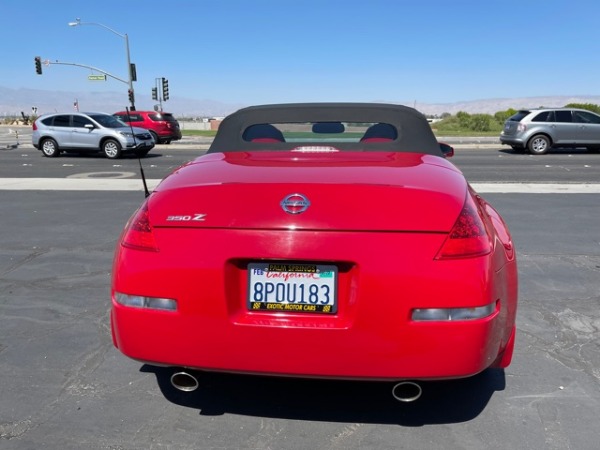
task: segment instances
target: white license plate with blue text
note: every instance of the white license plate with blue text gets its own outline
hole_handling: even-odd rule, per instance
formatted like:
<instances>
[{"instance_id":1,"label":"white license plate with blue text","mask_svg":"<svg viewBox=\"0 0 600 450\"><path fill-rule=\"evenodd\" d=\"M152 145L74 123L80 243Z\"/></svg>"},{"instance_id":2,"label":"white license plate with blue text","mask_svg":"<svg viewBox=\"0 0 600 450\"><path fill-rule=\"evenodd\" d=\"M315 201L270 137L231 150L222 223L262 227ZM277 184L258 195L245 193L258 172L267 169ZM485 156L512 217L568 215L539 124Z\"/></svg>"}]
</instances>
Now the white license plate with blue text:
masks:
<instances>
[{"instance_id":1,"label":"white license plate with blue text","mask_svg":"<svg viewBox=\"0 0 600 450\"><path fill-rule=\"evenodd\" d=\"M337 312L337 266L329 265L294 263L268 263L248 263L248 309L256 311L289 312L300 312L333 314Z\"/></svg>"}]
</instances>

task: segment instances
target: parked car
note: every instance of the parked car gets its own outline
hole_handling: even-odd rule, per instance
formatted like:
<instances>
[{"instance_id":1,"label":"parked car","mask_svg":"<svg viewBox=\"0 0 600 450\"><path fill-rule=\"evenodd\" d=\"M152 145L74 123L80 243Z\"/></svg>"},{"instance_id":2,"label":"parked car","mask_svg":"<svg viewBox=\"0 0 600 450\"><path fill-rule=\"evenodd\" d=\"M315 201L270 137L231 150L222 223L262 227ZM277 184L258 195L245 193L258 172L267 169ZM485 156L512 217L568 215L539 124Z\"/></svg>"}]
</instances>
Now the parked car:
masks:
<instances>
[{"instance_id":1,"label":"parked car","mask_svg":"<svg viewBox=\"0 0 600 450\"><path fill-rule=\"evenodd\" d=\"M109 114L92 112L88 113L76 112L72 113L54 113L40 116L33 124L32 143L35 148L41 150L44 156L51 157L57 157L62 151L91 152L103 152L107 158L114 159L118 158L125 152L132 152L139 156L145 156L155 145L154 139L146 129L131 127Z\"/></svg>"},{"instance_id":2,"label":"parked car","mask_svg":"<svg viewBox=\"0 0 600 450\"><path fill-rule=\"evenodd\" d=\"M172 141L180 140L182 136L179 123L171 113L151 111L121 111L113 114L117 118L134 126L147 129L152 135L157 144L168 144Z\"/></svg>"},{"instance_id":3,"label":"parked car","mask_svg":"<svg viewBox=\"0 0 600 450\"><path fill-rule=\"evenodd\" d=\"M508 229L498 212L471 187L459 169L450 162L452 147L438 143L425 117L412 108L392 104L320 103L248 107L224 119L207 153L178 168L155 188L127 223L116 246L112 274L112 334L114 344L128 357L151 364L170 367L171 384L182 392L197 389L201 371L220 371L268 375L390 381L394 398L401 401L415 401L421 394L419 381L470 377L490 367L507 368L513 353L518 290L516 252Z\"/></svg>"},{"instance_id":4,"label":"parked car","mask_svg":"<svg viewBox=\"0 0 600 450\"><path fill-rule=\"evenodd\" d=\"M541 109L520 110L506 121L500 136L500 142L517 150L527 149L531 153L537 155L546 154L551 147L586 147L590 150L600 149L600 115L587 110L571 108L539 108Z\"/></svg>"}]
</instances>

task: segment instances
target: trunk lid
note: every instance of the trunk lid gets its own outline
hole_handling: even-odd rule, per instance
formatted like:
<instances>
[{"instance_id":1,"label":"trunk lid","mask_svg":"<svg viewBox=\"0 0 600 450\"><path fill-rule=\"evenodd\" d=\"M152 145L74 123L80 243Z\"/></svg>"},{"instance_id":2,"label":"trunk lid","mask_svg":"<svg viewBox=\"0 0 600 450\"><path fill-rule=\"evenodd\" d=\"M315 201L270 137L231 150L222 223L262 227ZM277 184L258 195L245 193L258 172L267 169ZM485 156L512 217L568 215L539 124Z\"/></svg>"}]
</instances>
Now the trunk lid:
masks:
<instances>
[{"instance_id":1,"label":"trunk lid","mask_svg":"<svg viewBox=\"0 0 600 450\"><path fill-rule=\"evenodd\" d=\"M413 153L373 152L345 152L310 154L296 154L292 152L232 152L207 154L178 169L161 183L149 199L149 218L154 227L185 227L365 231L402 231L447 232L451 229L463 206L468 186L461 172L443 158ZM288 208L295 212L302 207L293 203L298 194L308 201L304 212L293 214L285 211L281 201L289 197Z\"/></svg>"}]
</instances>

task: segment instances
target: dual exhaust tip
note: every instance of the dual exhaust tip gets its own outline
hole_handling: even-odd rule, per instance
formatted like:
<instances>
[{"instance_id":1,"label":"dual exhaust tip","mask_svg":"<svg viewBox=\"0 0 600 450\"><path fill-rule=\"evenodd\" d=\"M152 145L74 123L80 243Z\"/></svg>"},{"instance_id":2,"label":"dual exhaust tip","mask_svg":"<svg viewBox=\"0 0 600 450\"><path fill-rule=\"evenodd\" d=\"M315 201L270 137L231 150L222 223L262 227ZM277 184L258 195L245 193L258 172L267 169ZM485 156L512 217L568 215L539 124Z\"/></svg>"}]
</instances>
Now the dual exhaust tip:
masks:
<instances>
[{"instance_id":1,"label":"dual exhaust tip","mask_svg":"<svg viewBox=\"0 0 600 450\"><path fill-rule=\"evenodd\" d=\"M399 402L407 403L415 401L421 397L422 393L422 389L419 384L411 381L404 381L394 385L392 389L392 396ZM184 371L180 371L173 374L170 379L172 386L178 390L184 392L192 392L199 388L199 382L196 376Z\"/></svg>"},{"instance_id":2,"label":"dual exhaust tip","mask_svg":"<svg viewBox=\"0 0 600 450\"><path fill-rule=\"evenodd\" d=\"M422 388L418 383L410 381L403 381L405 382L400 382L394 385L392 389L392 395L397 401L405 403L409 403L417 400L421 397L422 393Z\"/></svg>"},{"instance_id":3,"label":"dual exhaust tip","mask_svg":"<svg viewBox=\"0 0 600 450\"><path fill-rule=\"evenodd\" d=\"M199 386L199 382L197 378L193 375L187 372L179 371L181 372L176 372L171 376L170 380L173 387L183 392L192 392L196 390Z\"/></svg>"}]
</instances>

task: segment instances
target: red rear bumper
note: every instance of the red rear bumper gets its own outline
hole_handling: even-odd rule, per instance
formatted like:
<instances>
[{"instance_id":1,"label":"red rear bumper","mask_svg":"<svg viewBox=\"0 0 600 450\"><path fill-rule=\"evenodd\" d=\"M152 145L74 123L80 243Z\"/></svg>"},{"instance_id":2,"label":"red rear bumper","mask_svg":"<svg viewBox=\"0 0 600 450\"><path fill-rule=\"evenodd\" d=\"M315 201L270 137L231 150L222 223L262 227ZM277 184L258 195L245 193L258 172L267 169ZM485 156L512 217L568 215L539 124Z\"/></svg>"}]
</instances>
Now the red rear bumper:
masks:
<instances>
[{"instance_id":1,"label":"red rear bumper","mask_svg":"<svg viewBox=\"0 0 600 450\"><path fill-rule=\"evenodd\" d=\"M509 340L513 332L516 301L515 263L494 268L494 256L452 261L435 261L433 257L445 236L393 233L345 233L307 237L290 244L290 232L195 230L171 231L169 250L159 240L160 254L120 248L115 260L111 319L115 345L127 356L149 363L209 370L296 376L371 379L434 379L467 377L478 373L493 364L505 349L512 354ZM245 264L258 258L315 262L315 246L322 261L339 265L338 311L335 315L249 311L247 307L247 276ZM492 315L477 321L417 322L410 320L413 308L475 307L495 302L498 306ZM124 293L177 299L178 311L170 312L126 307L115 302L114 290Z\"/></svg>"}]
</instances>

